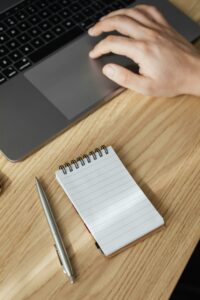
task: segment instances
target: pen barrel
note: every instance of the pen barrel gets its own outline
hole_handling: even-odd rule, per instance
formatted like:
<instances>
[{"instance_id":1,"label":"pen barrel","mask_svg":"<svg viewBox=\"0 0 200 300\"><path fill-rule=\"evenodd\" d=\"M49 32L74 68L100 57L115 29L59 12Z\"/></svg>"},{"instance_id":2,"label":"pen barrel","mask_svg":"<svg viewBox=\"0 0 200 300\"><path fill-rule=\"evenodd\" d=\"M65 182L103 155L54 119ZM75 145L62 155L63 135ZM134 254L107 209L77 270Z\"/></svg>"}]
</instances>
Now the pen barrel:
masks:
<instances>
[{"instance_id":1,"label":"pen barrel","mask_svg":"<svg viewBox=\"0 0 200 300\"><path fill-rule=\"evenodd\" d=\"M55 244L57 252L58 255L63 268L64 273L65 273L72 279L74 275L74 272L64 245L61 237L50 206L49 202L43 189L37 180L36 189L37 187L37 189L41 204L43 208L46 218L52 234Z\"/></svg>"}]
</instances>

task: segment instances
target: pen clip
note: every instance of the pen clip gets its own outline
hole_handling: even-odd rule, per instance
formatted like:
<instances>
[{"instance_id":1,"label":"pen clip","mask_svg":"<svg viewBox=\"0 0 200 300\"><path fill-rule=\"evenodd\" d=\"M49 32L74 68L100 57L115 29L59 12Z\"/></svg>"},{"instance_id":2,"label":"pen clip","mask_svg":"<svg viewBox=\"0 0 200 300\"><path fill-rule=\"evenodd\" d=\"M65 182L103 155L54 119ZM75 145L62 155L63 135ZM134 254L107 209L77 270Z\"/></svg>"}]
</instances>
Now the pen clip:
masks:
<instances>
[{"instance_id":1,"label":"pen clip","mask_svg":"<svg viewBox=\"0 0 200 300\"><path fill-rule=\"evenodd\" d=\"M65 273L66 273L64 269L63 264L61 260L59 252L55 244L54 245L55 249L59 260L61 266L62 266L64 274Z\"/></svg>"}]
</instances>

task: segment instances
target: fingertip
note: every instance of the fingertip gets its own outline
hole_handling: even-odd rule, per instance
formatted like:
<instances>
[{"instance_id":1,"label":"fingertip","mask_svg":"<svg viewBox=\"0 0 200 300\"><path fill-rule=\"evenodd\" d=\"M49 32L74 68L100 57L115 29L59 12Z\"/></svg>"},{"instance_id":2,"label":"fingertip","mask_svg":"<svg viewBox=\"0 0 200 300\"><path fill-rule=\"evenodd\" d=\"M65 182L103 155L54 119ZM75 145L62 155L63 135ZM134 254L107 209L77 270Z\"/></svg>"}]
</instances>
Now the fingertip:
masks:
<instances>
[{"instance_id":1,"label":"fingertip","mask_svg":"<svg viewBox=\"0 0 200 300\"><path fill-rule=\"evenodd\" d=\"M92 51L89 52L89 57L92 58L96 57L94 56L94 52Z\"/></svg>"},{"instance_id":2,"label":"fingertip","mask_svg":"<svg viewBox=\"0 0 200 300\"><path fill-rule=\"evenodd\" d=\"M110 78L113 78L116 70L114 66L112 64L108 64L104 66L102 70L103 74Z\"/></svg>"},{"instance_id":3,"label":"fingertip","mask_svg":"<svg viewBox=\"0 0 200 300\"><path fill-rule=\"evenodd\" d=\"M93 34L93 27L92 27L88 30L88 34L92 36Z\"/></svg>"}]
</instances>

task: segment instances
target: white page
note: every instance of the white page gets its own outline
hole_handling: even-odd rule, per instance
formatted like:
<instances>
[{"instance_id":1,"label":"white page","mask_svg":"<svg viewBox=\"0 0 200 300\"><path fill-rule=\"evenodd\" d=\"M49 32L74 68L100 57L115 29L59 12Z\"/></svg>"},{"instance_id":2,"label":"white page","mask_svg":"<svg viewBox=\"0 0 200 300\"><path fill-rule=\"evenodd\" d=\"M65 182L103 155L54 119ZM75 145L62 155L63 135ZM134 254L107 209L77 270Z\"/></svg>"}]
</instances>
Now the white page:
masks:
<instances>
[{"instance_id":1,"label":"white page","mask_svg":"<svg viewBox=\"0 0 200 300\"><path fill-rule=\"evenodd\" d=\"M97 154L98 157L95 161L91 155L91 164L84 158L85 164L83 167L79 161L79 167L77 170L73 165L73 171L66 174L61 170L56 172L56 178L66 193L97 242L105 255L109 255L123 247L164 224L164 220L156 210L130 175L111 146L109 146L107 155L103 150L103 156L101 157Z\"/></svg>"}]
</instances>

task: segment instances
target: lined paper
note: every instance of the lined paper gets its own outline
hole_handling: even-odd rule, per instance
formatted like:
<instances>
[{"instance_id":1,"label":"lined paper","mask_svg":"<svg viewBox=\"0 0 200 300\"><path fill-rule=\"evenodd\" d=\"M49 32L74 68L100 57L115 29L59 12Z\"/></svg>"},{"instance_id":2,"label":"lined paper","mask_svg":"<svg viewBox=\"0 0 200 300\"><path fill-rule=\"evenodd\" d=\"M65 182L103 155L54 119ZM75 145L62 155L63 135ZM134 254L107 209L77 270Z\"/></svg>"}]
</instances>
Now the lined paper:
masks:
<instances>
[{"instance_id":1,"label":"lined paper","mask_svg":"<svg viewBox=\"0 0 200 300\"><path fill-rule=\"evenodd\" d=\"M131 176L111 146L108 146L108 155L103 151L103 157L98 157L95 161L91 155L91 163L88 163L86 158L84 158L85 165L83 166L79 163L79 169L73 167L73 171L65 174L60 170L56 172L56 178L62 187L100 247L105 255L109 255L157 228L164 224L164 220L157 211Z\"/></svg>"}]
</instances>

